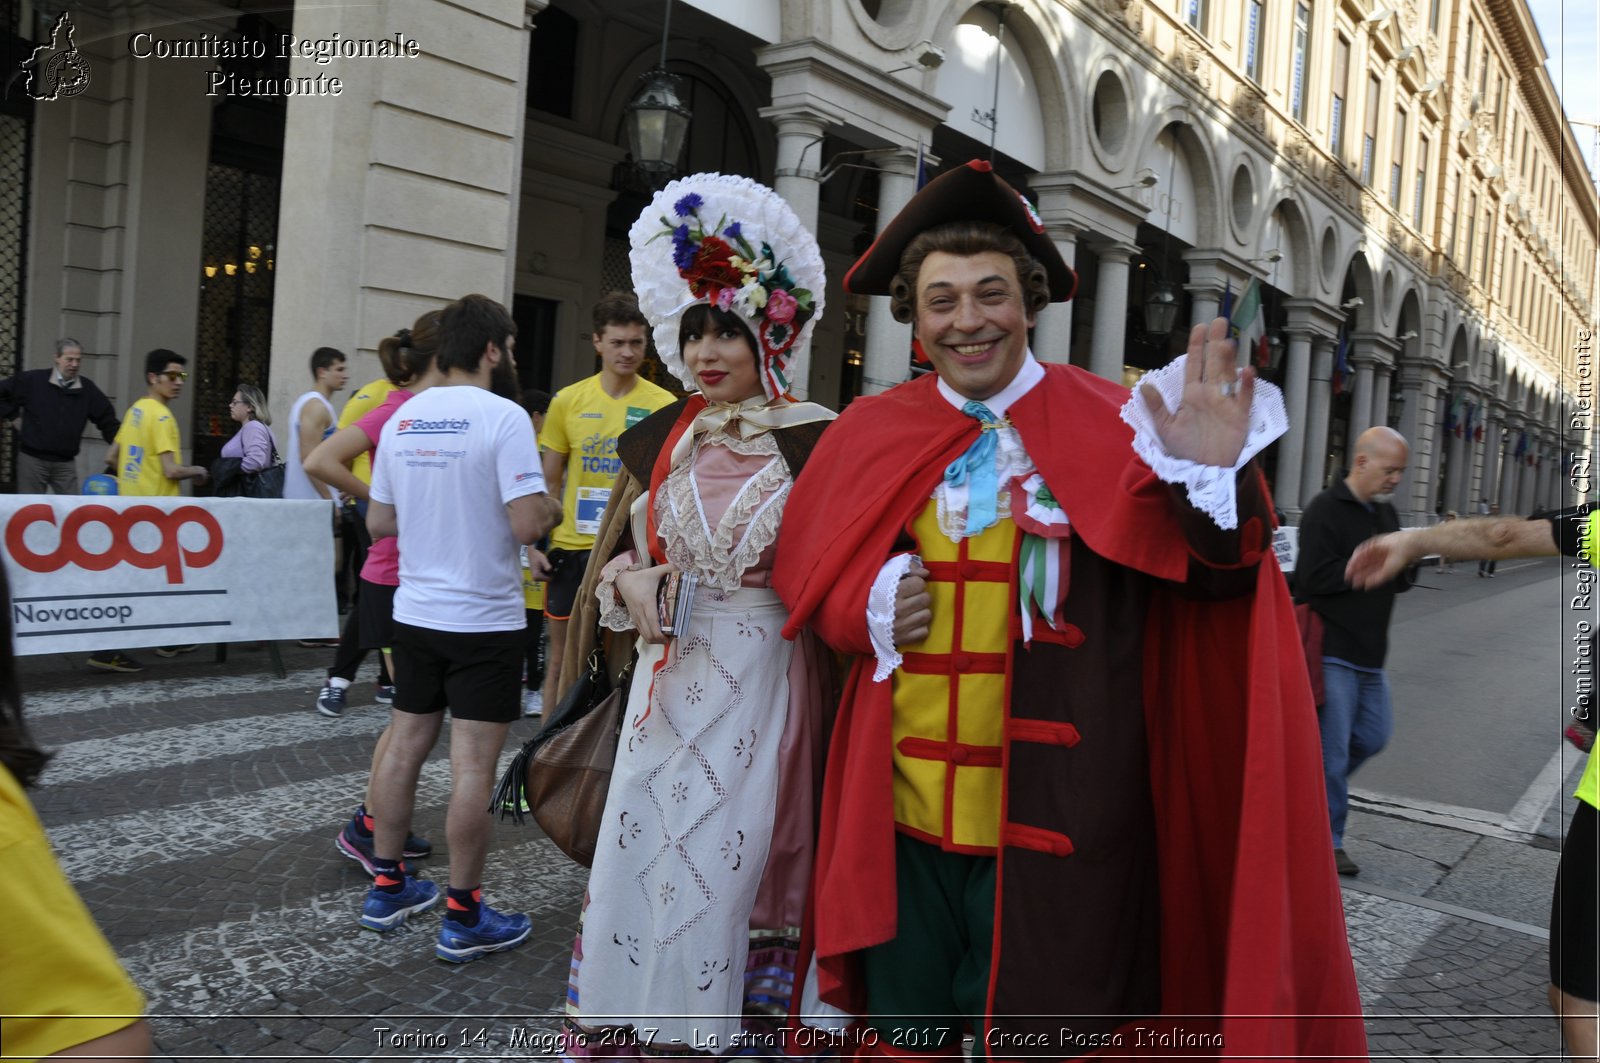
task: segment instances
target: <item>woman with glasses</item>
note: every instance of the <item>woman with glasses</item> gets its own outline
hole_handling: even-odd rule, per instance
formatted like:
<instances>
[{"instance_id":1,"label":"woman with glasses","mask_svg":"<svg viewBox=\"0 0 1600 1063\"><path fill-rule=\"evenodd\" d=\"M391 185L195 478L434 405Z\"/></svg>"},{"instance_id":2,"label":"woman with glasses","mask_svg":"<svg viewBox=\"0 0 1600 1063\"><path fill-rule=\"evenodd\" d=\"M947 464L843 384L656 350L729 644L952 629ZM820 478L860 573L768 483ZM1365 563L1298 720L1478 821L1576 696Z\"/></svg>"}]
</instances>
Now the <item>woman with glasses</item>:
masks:
<instances>
[{"instance_id":1,"label":"woman with glasses","mask_svg":"<svg viewBox=\"0 0 1600 1063\"><path fill-rule=\"evenodd\" d=\"M242 427L222 448L221 457L240 459L239 471L244 474L259 472L275 463L276 450L274 437L269 428L271 417L264 394L252 384L240 383L229 405L230 417Z\"/></svg>"}]
</instances>

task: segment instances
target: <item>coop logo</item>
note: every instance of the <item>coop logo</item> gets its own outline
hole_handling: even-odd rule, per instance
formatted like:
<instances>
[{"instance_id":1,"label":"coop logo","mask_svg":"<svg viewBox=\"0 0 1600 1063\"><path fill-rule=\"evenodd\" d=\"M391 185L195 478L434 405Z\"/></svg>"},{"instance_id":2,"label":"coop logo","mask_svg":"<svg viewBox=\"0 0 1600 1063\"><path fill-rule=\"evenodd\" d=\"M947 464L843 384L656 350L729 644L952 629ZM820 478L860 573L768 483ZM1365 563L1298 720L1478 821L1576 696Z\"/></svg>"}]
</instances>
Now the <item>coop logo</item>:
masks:
<instances>
[{"instance_id":1,"label":"coop logo","mask_svg":"<svg viewBox=\"0 0 1600 1063\"><path fill-rule=\"evenodd\" d=\"M400 421L397 431L402 434L463 434L470 428L471 421L467 419L447 418L438 420L406 419Z\"/></svg>"},{"instance_id":2,"label":"coop logo","mask_svg":"<svg viewBox=\"0 0 1600 1063\"><path fill-rule=\"evenodd\" d=\"M224 543L223 530L211 513L196 506L182 506L170 512L148 505L135 505L119 511L103 505L85 505L74 508L60 524L59 539L54 552L40 553L30 548L25 540L29 528L36 524L57 525L56 515L50 504L31 504L18 509L6 526L5 541L10 557L24 568L37 573L52 573L70 564L92 572L106 571L125 563L139 569L165 570L168 584L183 584L185 569L207 568L220 557ZM181 530L192 525L205 531L205 544L196 550L180 543ZM102 525L109 533L109 544L102 533L91 536L91 543L106 545L103 552L92 552L81 543L85 526ZM149 549L134 544L133 530L140 525L151 525L157 534L154 544L147 533L139 537Z\"/></svg>"},{"instance_id":3,"label":"coop logo","mask_svg":"<svg viewBox=\"0 0 1600 1063\"><path fill-rule=\"evenodd\" d=\"M74 41L75 29L69 13L63 12L54 24L49 44L36 47L31 56L19 65L27 75L25 90L33 100L50 101L77 96L89 86L92 71L87 60L76 47Z\"/></svg>"}]
</instances>

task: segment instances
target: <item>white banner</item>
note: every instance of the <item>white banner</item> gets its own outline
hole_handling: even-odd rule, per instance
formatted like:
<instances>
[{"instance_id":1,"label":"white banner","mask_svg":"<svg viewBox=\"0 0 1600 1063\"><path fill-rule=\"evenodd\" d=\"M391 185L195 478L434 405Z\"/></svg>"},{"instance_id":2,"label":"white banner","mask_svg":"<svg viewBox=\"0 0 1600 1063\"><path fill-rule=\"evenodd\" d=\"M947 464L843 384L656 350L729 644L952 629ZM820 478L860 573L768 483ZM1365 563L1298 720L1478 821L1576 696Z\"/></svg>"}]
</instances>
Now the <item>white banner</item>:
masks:
<instances>
[{"instance_id":1,"label":"white banner","mask_svg":"<svg viewBox=\"0 0 1600 1063\"><path fill-rule=\"evenodd\" d=\"M18 654L36 654L198 643L337 637L338 619L333 586L333 542L327 501L86 496L0 495L0 513Z\"/></svg>"}]
</instances>

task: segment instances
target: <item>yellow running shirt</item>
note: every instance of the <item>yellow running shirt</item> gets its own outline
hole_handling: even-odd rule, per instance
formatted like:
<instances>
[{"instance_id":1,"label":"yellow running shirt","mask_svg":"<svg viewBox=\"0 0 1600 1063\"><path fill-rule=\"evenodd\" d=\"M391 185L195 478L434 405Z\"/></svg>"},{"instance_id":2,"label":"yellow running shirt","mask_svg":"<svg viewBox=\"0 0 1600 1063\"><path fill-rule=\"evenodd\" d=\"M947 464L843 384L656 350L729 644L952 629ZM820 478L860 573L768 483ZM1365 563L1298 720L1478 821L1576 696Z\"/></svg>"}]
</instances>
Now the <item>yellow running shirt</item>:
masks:
<instances>
[{"instance_id":1,"label":"yellow running shirt","mask_svg":"<svg viewBox=\"0 0 1600 1063\"><path fill-rule=\"evenodd\" d=\"M341 430L353 425L363 416L380 405L396 385L386 378L380 378L358 389L346 402L337 421L337 428ZM351 471L362 483L371 485L371 468L369 451L364 449L351 464Z\"/></svg>"},{"instance_id":2,"label":"yellow running shirt","mask_svg":"<svg viewBox=\"0 0 1600 1063\"><path fill-rule=\"evenodd\" d=\"M170 452L176 462L181 456L180 434L175 417L166 405L155 399L147 397L137 401L129 409L116 436L118 492L123 496L179 496L179 483L166 477L160 455Z\"/></svg>"},{"instance_id":3,"label":"yellow running shirt","mask_svg":"<svg viewBox=\"0 0 1600 1063\"><path fill-rule=\"evenodd\" d=\"M563 519L550 538L554 549L586 551L592 547L613 484L622 466L617 454L617 436L652 413L676 401L670 392L636 376L633 389L620 399L612 399L601 386L601 373L560 390L550 404L539 441L541 450L568 456L562 499Z\"/></svg>"}]
</instances>

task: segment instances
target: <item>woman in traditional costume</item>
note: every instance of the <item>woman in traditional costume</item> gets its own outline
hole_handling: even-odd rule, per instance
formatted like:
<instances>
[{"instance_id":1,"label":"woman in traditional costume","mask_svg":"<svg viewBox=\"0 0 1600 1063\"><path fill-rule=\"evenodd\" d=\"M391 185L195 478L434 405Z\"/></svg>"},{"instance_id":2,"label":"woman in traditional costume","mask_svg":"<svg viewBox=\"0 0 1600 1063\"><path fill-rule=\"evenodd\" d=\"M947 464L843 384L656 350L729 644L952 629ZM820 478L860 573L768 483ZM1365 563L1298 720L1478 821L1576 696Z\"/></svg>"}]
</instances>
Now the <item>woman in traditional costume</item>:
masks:
<instances>
[{"instance_id":1,"label":"woman in traditional costume","mask_svg":"<svg viewBox=\"0 0 1600 1063\"><path fill-rule=\"evenodd\" d=\"M835 690L830 656L808 632L792 643L779 636L788 614L769 584L777 532L793 481L833 412L788 398L787 368L806 344L823 307L824 266L816 241L777 194L746 178L702 173L668 184L629 231L635 288L662 362L692 394L648 417L619 437L622 468L585 579L562 676L580 675L597 626L637 633L638 654L572 968L566 1050L573 1058L693 1050L715 1055L737 1051L762 1032L767 1047L810 1054L844 1018L817 1002L804 936L821 766Z\"/></svg>"}]
</instances>

